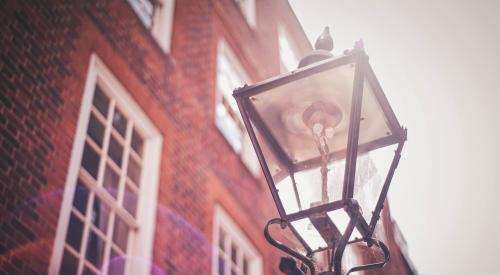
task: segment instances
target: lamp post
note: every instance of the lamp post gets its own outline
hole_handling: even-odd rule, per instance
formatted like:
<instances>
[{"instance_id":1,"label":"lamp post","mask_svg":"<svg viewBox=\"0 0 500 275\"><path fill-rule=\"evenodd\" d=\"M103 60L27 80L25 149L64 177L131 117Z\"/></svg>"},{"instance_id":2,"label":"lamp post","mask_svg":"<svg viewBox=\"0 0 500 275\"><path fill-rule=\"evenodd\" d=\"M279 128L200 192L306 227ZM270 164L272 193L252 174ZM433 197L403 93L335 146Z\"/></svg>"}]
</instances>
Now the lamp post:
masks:
<instances>
[{"instance_id":1,"label":"lamp post","mask_svg":"<svg viewBox=\"0 0 500 275\"><path fill-rule=\"evenodd\" d=\"M359 42L352 51L345 52L343 56L335 57L329 52L333 49L333 42L326 28L316 43L315 50L301 60L298 69L257 84L236 89L233 94L237 102L244 122L253 144L280 217L269 221L264 230L265 237L273 245L302 262L302 272L315 274L319 268L312 258L323 260L325 264L320 274L331 274L340 275L342 271L341 261L346 245L363 242L369 247L381 249L385 261L354 267L345 273L382 267L389 259L389 251L382 242L374 238L374 231L380 215L394 171L397 167L406 137L406 129L400 126L392 109L377 80L362 46ZM356 170L358 166L371 159L367 155L392 147L396 148L387 161L385 180L378 185L373 175L381 172ZM272 224L279 224L282 229L289 229L302 247L293 249L275 240L268 231ZM297 272L292 259L283 260L279 268L286 273ZM379 169L372 165L368 169Z\"/></svg>"}]
</instances>

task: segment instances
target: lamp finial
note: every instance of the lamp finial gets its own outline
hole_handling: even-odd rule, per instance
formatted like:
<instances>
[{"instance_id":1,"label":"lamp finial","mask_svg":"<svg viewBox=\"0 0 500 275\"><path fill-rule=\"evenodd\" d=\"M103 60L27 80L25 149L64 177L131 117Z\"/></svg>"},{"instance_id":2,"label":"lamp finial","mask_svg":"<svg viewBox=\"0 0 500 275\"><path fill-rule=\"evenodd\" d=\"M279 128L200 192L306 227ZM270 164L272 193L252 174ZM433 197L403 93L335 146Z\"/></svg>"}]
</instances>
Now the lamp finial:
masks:
<instances>
[{"instance_id":1,"label":"lamp finial","mask_svg":"<svg viewBox=\"0 0 500 275\"><path fill-rule=\"evenodd\" d=\"M331 35L330 36L329 26L326 26L323 31L323 32L318 38L316 41L315 45L315 49L318 50L324 50L329 51L333 50L334 46L333 39Z\"/></svg>"}]
</instances>

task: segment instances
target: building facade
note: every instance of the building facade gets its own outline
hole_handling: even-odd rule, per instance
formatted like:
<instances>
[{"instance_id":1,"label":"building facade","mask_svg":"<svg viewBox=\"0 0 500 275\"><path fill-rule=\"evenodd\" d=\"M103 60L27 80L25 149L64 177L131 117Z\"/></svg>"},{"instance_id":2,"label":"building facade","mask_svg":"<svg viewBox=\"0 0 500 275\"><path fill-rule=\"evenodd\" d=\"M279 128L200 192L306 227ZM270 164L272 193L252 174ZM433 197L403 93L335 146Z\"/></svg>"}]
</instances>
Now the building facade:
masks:
<instances>
[{"instance_id":1,"label":"building facade","mask_svg":"<svg viewBox=\"0 0 500 275\"><path fill-rule=\"evenodd\" d=\"M0 274L278 274L277 264L282 254L266 243L262 235L265 222L277 215L231 93L234 88L263 80L294 68L299 60L311 47L287 1L244 0L158 0L56 1L2 1L0 21L0 180ZM395 257L387 268L398 268L404 265L404 257ZM384 226L391 228L389 212L385 211ZM398 251L400 244L389 242L391 250Z\"/></svg>"}]
</instances>

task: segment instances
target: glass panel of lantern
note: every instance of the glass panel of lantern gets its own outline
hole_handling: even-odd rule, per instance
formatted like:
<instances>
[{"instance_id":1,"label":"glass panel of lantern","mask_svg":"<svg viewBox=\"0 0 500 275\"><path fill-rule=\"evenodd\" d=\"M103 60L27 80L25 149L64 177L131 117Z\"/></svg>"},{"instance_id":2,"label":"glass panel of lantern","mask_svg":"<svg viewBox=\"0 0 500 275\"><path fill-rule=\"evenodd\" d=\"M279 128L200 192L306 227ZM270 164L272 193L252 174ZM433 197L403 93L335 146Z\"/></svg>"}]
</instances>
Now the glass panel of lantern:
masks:
<instances>
[{"instance_id":1,"label":"glass panel of lantern","mask_svg":"<svg viewBox=\"0 0 500 275\"><path fill-rule=\"evenodd\" d=\"M364 219L369 223L378 201L392 161L399 142L403 142L403 136L402 129L399 125L389 104L376 80L370 67L366 66L363 90L363 97L361 110L358 153L356 165L356 172L353 196L360 205Z\"/></svg>"},{"instance_id":2,"label":"glass panel of lantern","mask_svg":"<svg viewBox=\"0 0 500 275\"><path fill-rule=\"evenodd\" d=\"M248 100L244 100L246 113L254 132L286 215L342 199L342 193L344 177L344 163L348 137L355 64L350 62L268 89L261 93L256 93L250 96Z\"/></svg>"}]
</instances>

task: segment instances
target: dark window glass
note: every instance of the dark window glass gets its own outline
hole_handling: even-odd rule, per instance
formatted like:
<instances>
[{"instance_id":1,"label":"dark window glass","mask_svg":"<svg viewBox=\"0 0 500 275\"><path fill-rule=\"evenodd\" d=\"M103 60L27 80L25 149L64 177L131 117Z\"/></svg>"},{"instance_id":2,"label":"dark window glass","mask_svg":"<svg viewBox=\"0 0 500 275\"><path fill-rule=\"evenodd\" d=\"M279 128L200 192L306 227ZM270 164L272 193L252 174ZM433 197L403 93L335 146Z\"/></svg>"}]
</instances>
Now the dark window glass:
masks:
<instances>
[{"instance_id":1,"label":"dark window glass","mask_svg":"<svg viewBox=\"0 0 500 275\"><path fill-rule=\"evenodd\" d=\"M100 86L96 86L93 100L93 104L106 118L107 114L109 105L109 100L108 98L102 91L99 87Z\"/></svg>"},{"instance_id":2,"label":"dark window glass","mask_svg":"<svg viewBox=\"0 0 500 275\"><path fill-rule=\"evenodd\" d=\"M121 167L122 161L123 147L113 135L111 135L109 147L108 152L108 154L111 158L117 165Z\"/></svg>"},{"instance_id":3,"label":"dark window glass","mask_svg":"<svg viewBox=\"0 0 500 275\"><path fill-rule=\"evenodd\" d=\"M249 273L249 269L248 260L245 256L243 259L243 273L244 275L248 275Z\"/></svg>"},{"instance_id":4,"label":"dark window glass","mask_svg":"<svg viewBox=\"0 0 500 275\"><path fill-rule=\"evenodd\" d=\"M66 242L72 247L79 252L81 243L83 228L83 222L73 214L71 214L67 233Z\"/></svg>"},{"instance_id":5,"label":"dark window glass","mask_svg":"<svg viewBox=\"0 0 500 275\"><path fill-rule=\"evenodd\" d=\"M115 111L113 115L112 123L114 128L120 133L122 137L126 137L125 136L127 125L127 119L123 114L118 108L115 108Z\"/></svg>"},{"instance_id":6,"label":"dark window glass","mask_svg":"<svg viewBox=\"0 0 500 275\"><path fill-rule=\"evenodd\" d=\"M139 135L135 129L133 131L131 145L133 149L138 155L142 157L143 143L143 138Z\"/></svg>"},{"instance_id":7,"label":"dark window glass","mask_svg":"<svg viewBox=\"0 0 500 275\"><path fill-rule=\"evenodd\" d=\"M105 234L106 234L108 225L110 211L108 206L101 201L98 197L95 197L92 210L92 220L93 224Z\"/></svg>"},{"instance_id":8,"label":"dark window glass","mask_svg":"<svg viewBox=\"0 0 500 275\"><path fill-rule=\"evenodd\" d=\"M87 172L95 179L97 178L97 174L98 170L99 162L100 159L98 154L94 151L91 146L86 143L84 149L82 160L82 165Z\"/></svg>"},{"instance_id":9,"label":"dark window glass","mask_svg":"<svg viewBox=\"0 0 500 275\"><path fill-rule=\"evenodd\" d=\"M113 242L120 248L124 251L128 250L127 249L128 237L129 231L129 227L117 216L116 215L115 219L113 231Z\"/></svg>"},{"instance_id":10,"label":"dark window glass","mask_svg":"<svg viewBox=\"0 0 500 275\"><path fill-rule=\"evenodd\" d=\"M103 186L107 192L111 195L116 199L117 198L119 182L119 175L111 168L109 164L106 164L105 172L104 173Z\"/></svg>"},{"instance_id":11,"label":"dark window glass","mask_svg":"<svg viewBox=\"0 0 500 275\"><path fill-rule=\"evenodd\" d=\"M225 251L225 243L224 245L225 237L225 232L221 229L220 228L219 235L219 246L222 251Z\"/></svg>"},{"instance_id":12,"label":"dark window glass","mask_svg":"<svg viewBox=\"0 0 500 275\"><path fill-rule=\"evenodd\" d=\"M220 275L224 275L225 269L225 261L223 257L221 256L219 256L218 259L218 274Z\"/></svg>"},{"instance_id":13,"label":"dark window glass","mask_svg":"<svg viewBox=\"0 0 500 275\"><path fill-rule=\"evenodd\" d=\"M120 275L124 274L125 264L126 260L125 257L120 256L113 248L111 251L110 259L108 267L108 274L111 275Z\"/></svg>"},{"instance_id":14,"label":"dark window glass","mask_svg":"<svg viewBox=\"0 0 500 275\"><path fill-rule=\"evenodd\" d=\"M86 254L86 259L98 268L100 268L102 263L104 252L105 245L105 241L98 236L93 230L90 230L88 238Z\"/></svg>"},{"instance_id":15,"label":"dark window glass","mask_svg":"<svg viewBox=\"0 0 500 275\"><path fill-rule=\"evenodd\" d=\"M82 275L94 275L97 273L95 273L87 267L84 267L84 269Z\"/></svg>"},{"instance_id":16,"label":"dark window glass","mask_svg":"<svg viewBox=\"0 0 500 275\"><path fill-rule=\"evenodd\" d=\"M237 258L237 248L233 243L231 246L231 258L232 262L236 264Z\"/></svg>"},{"instance_id":17,"label":"dark window glass","mask_svg":"<svg viewBox=\"0 0 500 275\"><path fill-rule=\"evenodd\" d=\"M127 174L130 179L137 185L139 185L140 181L141 171L141 167L139 163L131 156L133 155L129 155L129 161L127 170Z\"/></svg>"},{"instance_id":18,"label":"dark window glass","mask_svg":"<svg viewBox=\"0 0 500 275\"><path fill-rule=\"evenodd\" d=\"M89 191L87 187L82 183L80 179L77 180L77 185L75 190L73 202L73 205L80 213L85 214L86 212L87 203L88 199Z\"/></svg>"},{"instance_id":19,"label":"dark window glass","mask_svg":"<svg viewBox=\"0 0 500 275\"><path fill-rule=\"evenodd\" d=\"M88 127L87 132L90 138L97 144L102 148L102 144L103 140L105 127L101 123L95 116L93 113L91 113Z\"/></svg>"},{"instance_id":20,"label":"dark window glass","mask_svg":"<svg viewBox=\"0 0 500 275\"><path fill-rule=\"evenodd\" d=\"M130 188L128 184L127 183L123 203L124 207L131 215L135 217L136 215L136 211L137 207L138 197L134 190Z\"/></svg>"},{"instance_id":21,"label":"dark window glass","mask_svg":"<svg viewBox=\"0 0 500 275\"><path fill-rule=\"evenodd\" d=\"M61 264L61 266L59 274L63 275L70 274L76 274L78 266L78 259L65 249L64 252Z\"/></svg>"}]
</instances>

